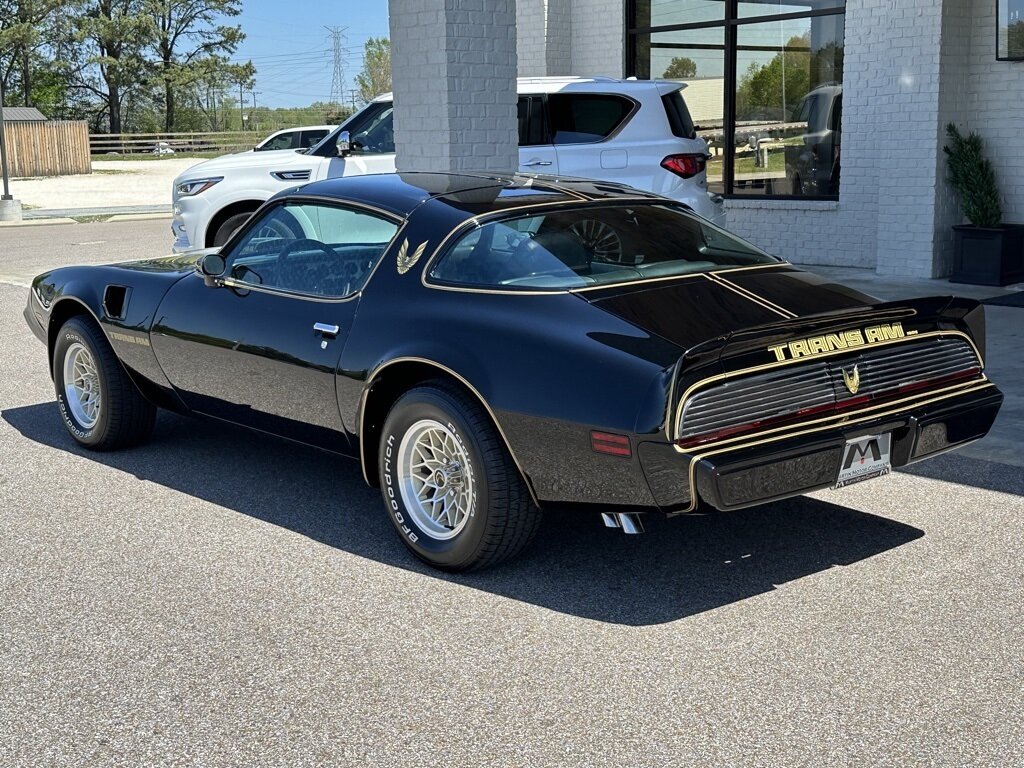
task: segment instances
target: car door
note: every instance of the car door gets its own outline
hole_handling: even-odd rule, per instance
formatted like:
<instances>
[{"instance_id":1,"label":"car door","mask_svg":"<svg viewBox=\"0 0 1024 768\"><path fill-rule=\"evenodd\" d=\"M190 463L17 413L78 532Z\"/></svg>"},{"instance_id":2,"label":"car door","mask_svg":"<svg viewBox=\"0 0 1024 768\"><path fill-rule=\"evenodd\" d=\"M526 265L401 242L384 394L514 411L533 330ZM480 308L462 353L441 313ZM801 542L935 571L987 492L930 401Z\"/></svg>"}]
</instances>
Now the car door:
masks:
<instances>
[{"instance_id":1,"label":"car door","mask_svg":"<svg viewBox=\"0 0 1024 768\"><path fill-rule=\"evenodd\" d=\"M335 378L341 353L356 312L361 289L397 231L397 221L354 205L291 200L266 209L228 244L225 254L226 268L216 287L208 287L200 274L189 276L175 284L161 303L151 335L153 349L169 381L189 408L193 411L334 450L347 450L346 430L339 413Z\"/></svg>"},{"instance_id":2,"label":"car door","mask_svg":"<svg viewBox=\"0 0 1024 768\"><path fill-rule=\"evenodd\" d=\"M606 141L619 131L636 109L636 102L618 94L556 93L548 96L548 110L551 135L558 161L559 173L568 176L629 183L628 175L630 162L629 151L625 146L617 146Z\"/></svg>"},{"instance_id":3,"label":"car door","mask_svg":"<svg viewBox=\"0 0 1024 768\"><path fill-rule=\"evenodd\" d=\"M520 172L554 174L559 173L559 165L554 146L551 143L547 126L547 118L543 95L520 95L518 99L517 110L519 141Z\"/></svg>"}]
</instances>

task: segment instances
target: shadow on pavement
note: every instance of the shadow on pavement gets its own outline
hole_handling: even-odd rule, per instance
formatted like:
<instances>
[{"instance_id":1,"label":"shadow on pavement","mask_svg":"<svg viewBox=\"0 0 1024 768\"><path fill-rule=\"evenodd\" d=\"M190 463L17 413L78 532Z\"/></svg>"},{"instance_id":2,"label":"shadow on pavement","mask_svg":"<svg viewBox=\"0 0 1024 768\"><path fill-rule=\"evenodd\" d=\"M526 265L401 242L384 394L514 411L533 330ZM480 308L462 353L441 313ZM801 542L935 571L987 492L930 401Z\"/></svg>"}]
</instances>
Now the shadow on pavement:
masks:
<instances>
[{"instance_id":1,"label":"shadow on pavement","mask_svg":"<svg viewBox=\"0 0 1024 768\"><path fill-rule=\"evenodd\" d=\"M774 586L840 565L850 564L923 537L922 530L888 519L809 498L801 498L738 512L664 520L648 514L646 535L629 537L603 527L595 514L552 512L534 544L515 561L479 574L448 575L430 569L409 555L390 527L377 491L364 486L358 464L323 452L271 438L256 438L244 431L161 412L152 442L141 448L108 454L84 451L68 437L52 402L3 410L2 418L30 440L110 466L163 486L279 526L356 555L572 615L618 624L647 625L676 620L773 590Z\"/></svg>"},{"instance_id":2,"label":"shadow on pavement","mask_svg":"<svg viewBox=\"0 0 1024 768\"><path fill-rule=\"evenodd\" d=\"M1024 470L1006 464L978 459L960 454L949 453L898 470L911 475L950 482L1008 494L1024 495Z\"/></svg>"}]
</instances>

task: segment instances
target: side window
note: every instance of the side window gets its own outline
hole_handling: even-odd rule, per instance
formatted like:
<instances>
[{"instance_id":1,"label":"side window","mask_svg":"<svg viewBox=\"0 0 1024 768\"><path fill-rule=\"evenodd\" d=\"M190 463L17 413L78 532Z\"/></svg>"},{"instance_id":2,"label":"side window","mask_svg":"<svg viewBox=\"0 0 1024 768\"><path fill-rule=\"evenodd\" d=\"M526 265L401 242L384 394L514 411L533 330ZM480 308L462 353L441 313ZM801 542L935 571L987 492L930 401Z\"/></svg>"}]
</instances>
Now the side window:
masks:
<instances>
[{"instance_id":1,"label":"side window","mask_svg":"<svg viewBox=\"0 0 1024 768\"><path fill-rule=\"evenodd\" d=\"M326 137L328 131L324 130L309 130L301 132L300 140L296 148L306 149L314 146Z\"/></svg>"},{"instance_id":2,"label":"side window","mask_svg":"<svg viewBox=\"0 0 1024 768\"><path fill-rule=\"evenodd\" d=\"M286 203L265 211L226 257L228 274L238 282L324 297L341 298L361 290L373 268L380 259L399 227L393 222L362 211L338 206L308 203Z\"/></svg>"},{"instance_id":3,"label":"side window","mask_svg":"<svg viewBox=\"0 0 1024 768\"><path fill-rule=\"evenodd\" d=\"M550 143L546 138L544 107L542 98L538 96L519 96L518 103L519 146L535 146Z\"/></svg>"},{"instance_id":4,"label":"side window","mask_svg":"<svg viewBox=\"0 0 1024 768\"><path fill-rule=\"evenodd\" d=\"M633 109L633 102L621 96L596 94L551 94L548 99L553 140L553 144L593 143L605 139L623 124Z\"/></svg>"},{"instance_id":5,"label":"side window","mask_svg":"<svg viewBox=\"0 0 1024 768\"><path fill-rule=\"evenodd\" d=\"M297 136L297 132L288 132L274 137L260 148L267 151L289 149L294 148L295 140Z\"/></svg>"},{"instance_id":6,"label":"side window","mask_svg":"<svg viewBox=\"0 0 1024 768\"><path fill-rule=\"evenodd\" d=\"M350 130L351 149L354 154L379 154L395 152L393 121L393 107L390 103L386 107L369 115L367 119L360 123L352 126Z\"/></svg>"}]
</instances>

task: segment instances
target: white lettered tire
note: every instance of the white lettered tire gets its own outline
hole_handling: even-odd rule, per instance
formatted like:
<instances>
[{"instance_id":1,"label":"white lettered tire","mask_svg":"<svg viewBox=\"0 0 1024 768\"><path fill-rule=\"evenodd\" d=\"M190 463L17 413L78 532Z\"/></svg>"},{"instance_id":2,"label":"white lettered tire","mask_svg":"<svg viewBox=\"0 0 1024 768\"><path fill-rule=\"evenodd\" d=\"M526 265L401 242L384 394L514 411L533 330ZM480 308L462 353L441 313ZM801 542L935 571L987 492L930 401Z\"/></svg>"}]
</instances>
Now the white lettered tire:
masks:
<instances>
[{"instance_id":1,"label":"white lettered tire","mask_svg":"<svg viewBox=\"0 0 1024 768\"><path fill-rule=\"evenodd\" d=\"M454 572L492 566L517 554L533 539L541 521L541 511L533 504L524 481L489 416L475 399L458 387L441 381L420 386L399 397L386 418L379 449L380 484L387 512L402 541L419 558L436 567Z\"/></svg>"},{"instance_id":2,"label":"white lettered tire","mask_svg":"<svg viewBox=\"0 0 1024 768\"><path fill-rule=\"evenodd\" d=\"M58 332L53 351L53 375L58 406L63 421L70 435L81 445L94 450L107 450L139 444L149 437L154 426L156 409L138 390L120 363L104 334L91 318L76 316L65 322Z\"/></svg>"}]
</instances>

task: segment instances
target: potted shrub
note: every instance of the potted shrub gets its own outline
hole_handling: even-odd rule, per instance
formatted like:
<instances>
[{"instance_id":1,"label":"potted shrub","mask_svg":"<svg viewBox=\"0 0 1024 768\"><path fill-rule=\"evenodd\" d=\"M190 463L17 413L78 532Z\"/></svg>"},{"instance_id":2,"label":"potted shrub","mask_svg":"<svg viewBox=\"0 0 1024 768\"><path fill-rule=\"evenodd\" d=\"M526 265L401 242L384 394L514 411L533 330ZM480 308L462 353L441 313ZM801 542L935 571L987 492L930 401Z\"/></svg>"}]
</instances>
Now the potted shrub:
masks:
<instances>
[{"instance_id":1,"label":"potted shrub","mask_svg":"<svg viewBox=\"0 0 1024 768\"><path fill-rule=\"evenodd\" d=\"M946 130L950 142L943 150L946 156L950 182L958 196L969 225L954 225L954 252L951 282L1000 286L1024 280L1024 225L1003 224L999 193L992 164L984 155L981 136L973 132L965 136L951 122Z\"/></svg>"}]
</instances>

